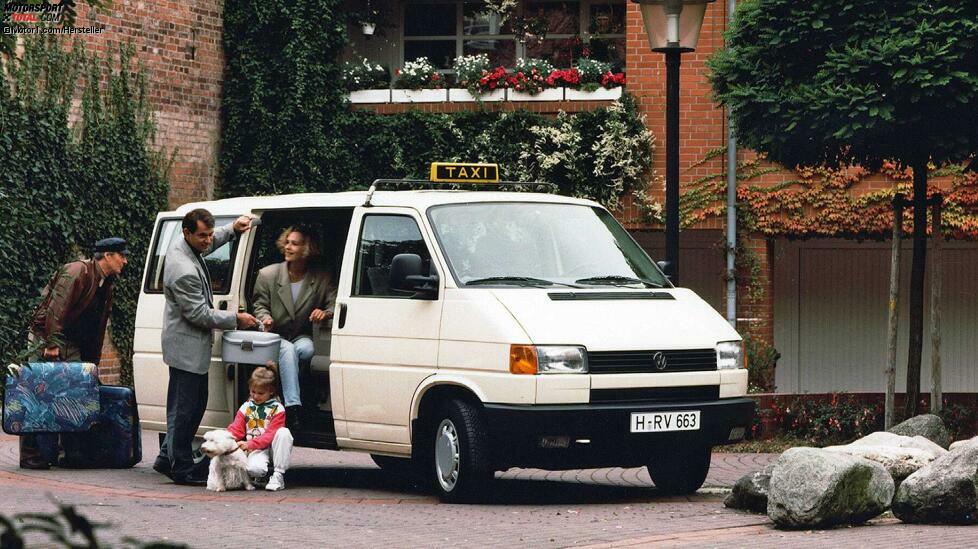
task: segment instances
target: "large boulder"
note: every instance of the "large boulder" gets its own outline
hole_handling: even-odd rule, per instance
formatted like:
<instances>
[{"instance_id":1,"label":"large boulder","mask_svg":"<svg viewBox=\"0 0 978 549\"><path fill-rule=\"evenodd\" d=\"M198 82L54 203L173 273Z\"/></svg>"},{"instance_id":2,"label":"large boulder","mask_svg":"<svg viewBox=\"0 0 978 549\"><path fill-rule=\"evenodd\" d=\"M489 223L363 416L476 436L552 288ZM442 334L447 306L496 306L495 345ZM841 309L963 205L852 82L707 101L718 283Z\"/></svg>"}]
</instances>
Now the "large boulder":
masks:
<instances>
[{"instance_id":1,"label":"large boulder","mask_svg":"<svg viewBox=\"0 0 978 549\"><path fill-rule=\"evenodd\" d=\"M951 437L943 421L937 416L933 414L922 414L906 420L890 428L889 432L910 437L917 436L922 436L934 442L944 448L948 448L951 442Z\"/></svg>"},{"instance_id":2,"label":"large boulder","mask_svg":"<svg viewBox=\"0 0 978 549\"><path fill-rule=\"evenodd\" d=\"M819 528L843 524L860 524L882 513L888 509L894 493L894 481L882 465L865 459L814 448L792 448L783 453L773 467L768 497L768 515L778 528Z\"/></svg>"},{"instance_id":3,"label":"large boulder","mask_svg":"<svg viewBox=\"0 0 978 549\"><path fill-rule=\"evenodd\" d=\"M928 439L921 436L910 437L888 432L879 431L871 434L846 445L826 447L825 450L864 458L881 464L893 478L897 484L922 467L947 454L947 450Z\"/></svg>"},{"instance_id":4,"label":"large boulder","mask_svg":"<svg viewBox=\"0 0 978 549\"><path fill-rule=\"evenodd\" d=\"M954 450L911 475L902 482L893 501L892 509L895 516L904 522L923 523L978 524L978 443L957 445Z\"/></svg>"},{"instance_id":5,"label":"large boulder","mask_svg":"<svg viewBox=\"0 0 978 549\"><path fill-rule=\"evenodd\" d=\"M724 505L729 508L745 510L757 513L767 513L768 495L771 475L774 465L770 464L761 470L743 475L734 485L731 493L724 499Z\"/></svg>"}]
</instances>

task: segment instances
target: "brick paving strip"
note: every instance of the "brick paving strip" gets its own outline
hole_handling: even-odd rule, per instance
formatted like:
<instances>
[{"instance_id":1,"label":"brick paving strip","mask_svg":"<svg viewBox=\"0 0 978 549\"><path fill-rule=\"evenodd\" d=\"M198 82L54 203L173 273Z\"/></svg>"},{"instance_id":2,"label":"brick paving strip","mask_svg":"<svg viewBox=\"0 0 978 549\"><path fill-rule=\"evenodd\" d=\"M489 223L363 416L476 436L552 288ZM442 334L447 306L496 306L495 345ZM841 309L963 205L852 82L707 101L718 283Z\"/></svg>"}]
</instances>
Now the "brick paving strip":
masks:
<instances>
[{"instance_id":1,"label":"brick paving strip","mask_svg":"<svg viewBox=\"0 0 978 549\"><path fill-rule=\"evenodd\" d=\"M128 535L188 544L197 547L243 547L264 539L263 545L298 547L500 547L521 546L544 547L791 547L910 546L945 547L978 546L978 528L908 525L886 516L861 527L811 531L777 531L765 516L727 510L719 501L736 479L771 462L777 456L762 454L715 454L705 489L689 497L665 497L655 492L645 470L612 468L572 471L511 470L499 475L495 497L482 505L442 505L427 493L400 483L376 469L368 455L296 449L286 492L207 492L203 488L175 486L149 467L156 454L155 434L146 432L143 462L131 469L26 471L17 467L17 438L0 434L0 513L51 512L56 501L76 505L90 520L114 525L103 533L104 541L115 544Z\"/></svg>"},{"instance_id":2,"label":"brick paving strip","mask_svg":"<svg viewBox=\"0 0 978 549\"><path fill-rule=\"evenodd\" d=\"M436 497L423 494L411 494L406 497L400 497L388 490L375 496L350 493L348 489L341 495L321 494L321 488L306 489L301 483L289 482L290 492L294 486L306 492L302 496L270 494L264 491L234 491L225 493L203 492L203 488L176 486L148 468L157 452L155 432L144 434L143 462L128 470L75 470L55 468L45 471L19 469L17 465L17 437L0 434L0 485L49 490L58 493L74 492L95 495L148 499L206 501L248 501L333 504L440 504ZM748 470L760 469L774 457L763 454L715 454L714 464L704 490L688 497L669 498L655 494L645 468L630 469L610 468L551 472L533 469L515 469L499 474L497 478L525 483L565 483L570 485L625 488L630 492L629 502L667 503L720 501L733 482ZM300 470L307 467L340 465L350 467L376 468L366 454L326 452L296 448L292 465ZM304 470L303 477L314 473Z\"/></svg>"}]
</instances>

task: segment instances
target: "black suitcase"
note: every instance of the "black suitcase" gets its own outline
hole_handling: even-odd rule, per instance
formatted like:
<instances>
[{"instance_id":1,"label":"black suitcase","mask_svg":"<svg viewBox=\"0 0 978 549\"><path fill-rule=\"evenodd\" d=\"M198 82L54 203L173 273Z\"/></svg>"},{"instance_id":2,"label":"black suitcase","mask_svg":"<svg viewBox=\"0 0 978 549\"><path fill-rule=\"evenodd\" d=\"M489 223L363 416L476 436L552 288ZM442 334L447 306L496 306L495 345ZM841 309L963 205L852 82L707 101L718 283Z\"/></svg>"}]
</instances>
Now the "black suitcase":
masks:
<instances>
[{"instance_id":1,"label":"black suitcase","mask_svg":"<svg viewBox=\"0 0 978 549\"><path fill-rule=\"evenodd\" d=\"M83 468L129 468L140 462L142 458L141 436L135 395L131 388L119 386L99 386L100 411L97 423L88 433L62 433L62 441L65 451L65 466Z\"/></svg>"}]
</instances>

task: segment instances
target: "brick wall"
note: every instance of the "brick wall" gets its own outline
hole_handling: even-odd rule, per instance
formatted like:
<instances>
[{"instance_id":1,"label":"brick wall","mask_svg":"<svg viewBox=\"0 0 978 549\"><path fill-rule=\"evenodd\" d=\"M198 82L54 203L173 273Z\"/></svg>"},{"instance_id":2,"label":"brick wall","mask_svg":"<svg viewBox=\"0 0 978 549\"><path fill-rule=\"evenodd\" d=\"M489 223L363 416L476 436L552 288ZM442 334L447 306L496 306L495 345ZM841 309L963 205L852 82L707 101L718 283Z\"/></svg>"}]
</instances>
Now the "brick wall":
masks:
<instances>
[{"instance_id":1,"label":"brick wall","mask_svg":"<svg viewBox=\"0 0 978 549\"><path fill-rule=\"evenodd\" d=\"M98 366L99 372L99 376L101 383L108 385L119 385L121 380L121 362L117 351L111 341L111 337L106 337L103 343L103 347L101 359ZM111 335L111 327L107 327L107 336Z\"/></svg>"},{"instance_id":2,"label":"brick wall","mask_svg":"<svg viewBox=\"0 0 978 549\"><path fill-rule=\"evenodd\" d=\"M212 198L218 175L219 116L222 85L223 55L221 43L223 2L216 0L193 0L186 2L115 0L105 11L94 13L84 2L79 5L76 26L103 26L105 31L97 35L83 35L81 39L87 51L116 56L120 45L130 43L136 48L134 64L142 64L148 72L148 97L154 112L158 128L156 146L175 156L170 175L170 206Z\"/></svg>"},{"instance_id":3,"label":"brick wall","mask_svg":"<svg viewBox=\"0 0 978 549\"><path fill-rule=\"evenodd\" d=\"M207 200L213 196L218 177L218 153L220 133L219 113L222 88L223 55L221 43L223 2L216 0L193 0L186 2L115 0L103 11L94 13L87 4L79 3L76 26L101 26L106 30L96 35L77 35L87 52L96 52L103 57L110 55L117 61L119 46L131 43L135 49L133 67L143 65L148 81L148 98L157 123L156 147L174 157L169 178L169 201L171 208L190 201ZM118 384L120 380L120 360L110 337L106 337L99 369L102 383Z\"/></svg>"}]
</instances>

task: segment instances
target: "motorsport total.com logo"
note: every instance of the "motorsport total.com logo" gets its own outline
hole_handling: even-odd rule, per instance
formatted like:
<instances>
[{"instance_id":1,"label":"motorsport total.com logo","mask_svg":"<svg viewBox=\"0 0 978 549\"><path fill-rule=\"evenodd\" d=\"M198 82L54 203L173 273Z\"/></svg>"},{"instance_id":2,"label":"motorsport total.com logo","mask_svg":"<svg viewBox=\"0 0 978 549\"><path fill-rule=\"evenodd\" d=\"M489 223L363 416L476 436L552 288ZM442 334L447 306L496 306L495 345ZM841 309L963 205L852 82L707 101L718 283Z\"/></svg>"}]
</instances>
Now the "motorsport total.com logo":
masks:
<instances>
[{"instance_id":1,"label":"motorsport total.com logo","mask_svg":"<svg viewBox=\"0 0 978 549\"><path fill-rule=\"evenodd\" d=\"M72 26L74 18L74 10L61 0L1 0L3 4L2 25L3 23L3 34L97 34L104 31L104 27L98 26L78 27Z\"/></svg>"}]
</instances>

